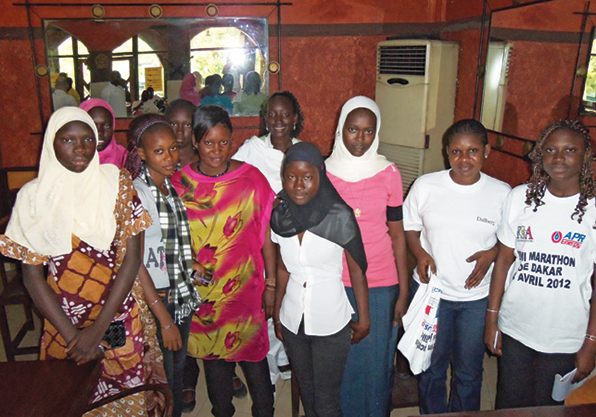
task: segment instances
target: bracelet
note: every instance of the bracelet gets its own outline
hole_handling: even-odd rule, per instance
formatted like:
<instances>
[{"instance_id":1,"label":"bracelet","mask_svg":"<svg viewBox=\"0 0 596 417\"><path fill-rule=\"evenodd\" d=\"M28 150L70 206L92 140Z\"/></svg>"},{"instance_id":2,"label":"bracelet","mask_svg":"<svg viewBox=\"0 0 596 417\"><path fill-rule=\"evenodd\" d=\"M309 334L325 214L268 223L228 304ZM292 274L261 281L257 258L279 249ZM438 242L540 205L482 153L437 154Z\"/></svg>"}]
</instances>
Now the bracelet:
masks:
<instances>
[{"instance_id":1,"label":"bracelet","mask_svg":"<svg viewBox=\"0 0 596 417\"><path fill-rule=\"evenodd\" d=\"M498 314L499 312L499 310L495 310L487 308L487 312Z\"/></svg>"},{"instance_id":2,"label":"bracelet","mask_svg":"<svg viewBox=\"0 0 596 417\"><path fill-rule=\"evenodd\" d=\"M156 299L148 305L149 308L153 307L155 304L159 302L159 299Z\"/></svg>"},{"instance_id":3,"label":"bracelet","mask_svg":"<svg viewBox=\"0 0 596 417\"><path fill-rule=\"evenodd\" d=\"M98 348L103 352L107 351L106 350L106 348L102 345L98 345Z\"/></svg>"},{"instance_id":4,"label":"bracelet","mask_svg":"<svg viewBox=\"0 0 596 417\"><path fill-rule=\"evenodd\" d=\"M173 322L168 325L164 327L161 327L162 330L167 330L173 327L174 326L174 322Z\"/></svg>"},{"instance_id":5,"label":"bracelet","mask_svg":"<svg viewBox=\"0 0 596 417\"><path fill-rule=\"evenodd\" d=\"M592 341L596 341L596 336L588 334L586 334L585 337L585 339Z\"/></svg>"},{"instance_id":6,"label":"bracelet","mask_svg":"<svg viewBox=\"0 0 596 417\"><path fill-rule=\"evenodd\" d=\"M265 279L266 286L270 286L274 288L276 284L276 279L274 278L269 278Z\"/></svg>"}]
</instances>

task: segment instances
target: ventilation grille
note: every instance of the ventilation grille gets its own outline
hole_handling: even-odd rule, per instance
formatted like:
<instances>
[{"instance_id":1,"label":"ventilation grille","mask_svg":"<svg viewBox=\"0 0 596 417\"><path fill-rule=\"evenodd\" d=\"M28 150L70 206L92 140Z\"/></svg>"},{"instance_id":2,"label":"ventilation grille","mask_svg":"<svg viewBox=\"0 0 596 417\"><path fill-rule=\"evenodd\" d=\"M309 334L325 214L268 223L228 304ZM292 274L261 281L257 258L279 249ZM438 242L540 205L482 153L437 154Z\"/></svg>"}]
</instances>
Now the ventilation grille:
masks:
<instances>
[{"instance_id":1,"label":"ventilation grille","mask_svg":"<svg viewBox=\"0 0 596 417\"><path fill-rule=\"evenodd\" d=\"M511 55L513 47L511 46L507 47L509 48L506 47L506 55L505 57L506 61L505 78L507 79L509 75L510 63L511 59Z\"/></svg>"},{"instance_id":2,"label":"ventilation grille","mask_svg":"<svg viewBox=\"0 0 596 417\"><path fill-rule=\"evenodd\" d=\"M427 45L420 46L380 46L378 52L378 65L377 69L379 74L394 75L414 75L425 76Z\"/></svg>"},{"instance_id":3,"label":"ventilation grille","mask_svg":"<svg viewBox=\"0 0 596 417\"><path fill-rule=\"evenodd\" d=\"M405 196L413 183L418 177L422 175L422 167L425 150L380 142L378 150L380 154L386 156L388 160L394 163L400 171L402 179L403 191Z\"/></svg>"}]
</instances>

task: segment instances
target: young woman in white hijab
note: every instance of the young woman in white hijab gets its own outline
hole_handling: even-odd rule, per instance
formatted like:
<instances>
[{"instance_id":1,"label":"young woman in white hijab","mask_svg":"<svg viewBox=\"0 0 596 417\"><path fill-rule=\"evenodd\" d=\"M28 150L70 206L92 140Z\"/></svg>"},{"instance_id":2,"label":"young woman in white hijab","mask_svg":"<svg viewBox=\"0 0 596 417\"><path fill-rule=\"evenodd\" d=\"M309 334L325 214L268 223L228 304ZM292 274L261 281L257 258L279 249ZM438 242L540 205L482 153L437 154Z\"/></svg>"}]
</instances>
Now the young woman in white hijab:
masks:
<instances>
[{"instance_id":1,"label":"young woman in white hijab","mask_svg":"<svg viewBox=\"0 0 596 417\"><path fill-rule=\"evenodd\" d=\"M391 394L393 366L397 343L398 325L407 308L408 292L406 245L402 219L403 192L400 172L395 165L377 153L379 144L380 112L376 103L367 97L357 96L345 103L341 112L332 155L326 161L329 178L341 196L353 210L360 228L369 267L367 272L371 325L370 336L351 348L345 370L341 390L342 413L347 417L374 416L383 417L388 416L391 410ZM348 269L344 258L343 280L351 303L356 311L354 294L350 285Z\"/></svg>"},{"instance_id":2,"label":"young woman in white hijab","mask_svg":"<svg viewBox=\"0 0 596 417\"><path fill-rule=\"evenodd\" d=\"M140 315L139 307L131 290L141 263L142 233L151 221L136 194L129 173L110 164L100 165L97 149L97 130L92 118L84 110L74 107L65 107L55 112L48 122L41 155L39 177L25 185L19 193L5 235L0 237L0 254L22 261L23 267L23 280L33 300L45 319L40 359L72 359L80 364L101 358L104 369L92 402L144 383L149 374L145 372L143 326L139 323ZM144 403L133 397L130 409L146 409ZM108 328L113 329L120 337L105 337ZM46 281L42 264L48 264L49 273Z\"/></svg>"}]
</instances>

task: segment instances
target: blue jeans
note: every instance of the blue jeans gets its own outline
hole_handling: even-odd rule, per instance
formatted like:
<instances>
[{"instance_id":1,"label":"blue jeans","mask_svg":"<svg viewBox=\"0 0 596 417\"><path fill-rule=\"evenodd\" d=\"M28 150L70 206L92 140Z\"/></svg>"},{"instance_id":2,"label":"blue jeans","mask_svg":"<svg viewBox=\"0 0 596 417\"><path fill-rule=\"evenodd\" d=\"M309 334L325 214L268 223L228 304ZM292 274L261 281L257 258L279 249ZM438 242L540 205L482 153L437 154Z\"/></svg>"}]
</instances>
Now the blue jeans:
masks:
<instances>
[{"instance_id":1,"label":"blue jeans","mask_svg":"<svg viewBox=\"0 0 596 417\"><path fill-rule=\"evenodd\" d=\"M480 405L485 347L483 339L484 333L486 309L488 305L488 297L476 301L458 302L441 300L439 307L438 323L436 341L432 354L430 367L419 376L419 406L421 414L427 414L470 411L480 411ZM451 362L452 368L451 388L449 402L447 401L446 386L447 369Z\"/></svg>"},{"instance_id":2,"label":"blue jeans","mask_svg":"<svg viewBox=\"0 0 596 417\"><path fill-rule=\"evenodd\" d=\"M156 323L158 327L157 336L163 355L163 362L164 368L170 389L172 390L174 402L173 407L173 417L180 417L182 413L183 403L182 388L183 390L183 379L186 357L187 347L192 319L192 314L185 318L181 324L177 326L181 335L182 343L181 349L177 351L172 351L165 348L164 349L159 320L155 317ZM174 303L168 303L166 298L162 300L172 319L174 316Z\"/></svg>"},{"instance_id":3,"label":"blue jeans","mask_svg":"<svg viewBox=\"0 0 596 417\"><path fill-rule=\"evenodd\" d=\"M399 326L393 326L394 309L399 293L398 285L384 287L369 288L369 307L371 323L370 334L359 343L351 346L344 373L341 388L341 404L344 417L387 417L391 410L391 397L393 381L393 372ZM346 286L346 292L354 310L357 310L353 289ZM354 312L352 319L357 321L358 315Z\"/></svg>"}]
</instances>

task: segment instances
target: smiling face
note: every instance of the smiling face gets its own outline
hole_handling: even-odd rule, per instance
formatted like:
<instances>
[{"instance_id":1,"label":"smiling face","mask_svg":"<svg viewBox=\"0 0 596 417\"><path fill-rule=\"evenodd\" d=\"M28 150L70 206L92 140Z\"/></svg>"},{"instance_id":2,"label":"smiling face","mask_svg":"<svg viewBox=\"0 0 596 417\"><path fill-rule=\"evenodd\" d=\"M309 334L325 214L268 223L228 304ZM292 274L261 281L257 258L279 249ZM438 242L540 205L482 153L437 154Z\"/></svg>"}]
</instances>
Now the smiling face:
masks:
<instances>
[{"instance_id":1,"label":"smiling face","mask_svg":"<svg viewBox=\"0 0 596 417\"><path fill-rule=\"evenodd\" d=\"M158 184L163 183L164 178L170 176L175 172L178 161L178 147L175 136L167 126L160 126L144 133L141 138L140 145L138 149L139 156L145 163L151 176Z\"/></svg>"},{"instance_id":2,"label":"smiling face","mask_svg":"<svg viewBox=\"0 0 596 417\"><path fill-rule=\"evenodd\" d=\"M178 144L179 149L190 149L192 146L193 133L192 124L193 114L191 110L183 107L180 107L167 117L174 131L176 140Z\"/></svg>"},{"instance_id":3,"label":"smiling face","mask_svg":"<svg viewBox=\"0 0 596 417\"><path fill-rule=\"evenodd\" d=\"M283 174L283 188L295 204L299 205L303 205L309 202L318 192L320 183L319 170L313 165L303 161L296 161L288 164L285 168Z\"/></svg>"},{"instance_id":4,"label":"smiling face","mask_svg":"<svg viewBox=\"0 0 596 417\"><path fill-rule=\"evenodd\" d=\"M208 131L198 143L194 138L194 143L198 150L200 169L204 174L212 176L220 174L225 171L227 163L230 159L232 146L232 135L229 129L224 126L220 122Z\"/></svg>"},{"instance_id":5,"label":"smiling face","mask_svg":"<svg viewBox=\"0 0 596 417\"><path fill-rule=\"evenodd\" d=\"M100 107L94 107L88 112L94 121L98 131L98 135L97 150L102 151L107 147L112 139L114 133L113 118L110 112L106 108Z\"/></svg>"},{"instance_id":6,"label":"smiling face","mask_svg":"<svg viewBox=\"0 0 596 417\"><path fill-rule=\"evenodd\" d=\"M572 194L579 192L579 182L585 154L585 147L583 139L579 134L567 129L560 129L551 133L545 140L542 146L543 160L543 165L544 171L550 176L549 186L554 185L559 187L568 189Z\"/></svg>"},{"instance_id":7,"label":"smiling face","mask_svg":"<svg viewBox=\"0 0 596 417\"><path fill-rule=\"evenodd\" d=\"M265 117L265 121L268 130L271 134L272 140L276 138L290 140L294 124L296 124L298 120L298 115L294 111L292 101L286 97L282 96L276 96L270 100L267 106L267 111Z\"/></svg>"},{"instance_id":8,"label":"smiling face","mask_svg":"<svg viewBox=\"0 0 596 417\"><path fill-rule=\"evenodd\" d=\"M451 168L450 175L453 181L461 185L472 185L480 179L480 172L483 166L484 162L490 151L490 146L483 144L480 138L472 134L462 133L454 136L447 148L447 152Z\"/></svg>"},{"instance_id":9,"label":"smiling face","mask_svg":"<svg viewBox=\"0 0 596 417\"><path fill-rule=\"evenodd\" d=\"M356 157L362 156L371 146L376 136L376 127L377 123L376 116L370 109L364 108L358 108L351 111L347 117L342 130L342 136L344 144L350 154Z\"/></svg>"},{"instance_id":10,"label":"smiling face","mask_svg":"<svg viewBox=\"0 0 596 417\"><path fill-rule=\"evenodd\" d=\"M91 127L85 123L80 121L74 121L66 124L61 128L56 133L53 145L56 157L61 164L71 172L80 173L86 170L89 164L95 155L96 143L94 133Z\"/></svg>"}]
</instances>

